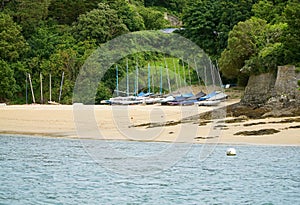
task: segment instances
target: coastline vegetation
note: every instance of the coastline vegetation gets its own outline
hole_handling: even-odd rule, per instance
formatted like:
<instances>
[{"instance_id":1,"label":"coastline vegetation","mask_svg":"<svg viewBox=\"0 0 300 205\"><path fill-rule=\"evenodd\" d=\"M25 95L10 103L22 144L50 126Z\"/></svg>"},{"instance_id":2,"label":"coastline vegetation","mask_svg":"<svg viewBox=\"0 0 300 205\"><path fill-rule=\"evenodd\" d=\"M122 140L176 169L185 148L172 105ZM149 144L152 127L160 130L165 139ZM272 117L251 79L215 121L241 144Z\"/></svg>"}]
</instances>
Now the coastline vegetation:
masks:
<instances>
[{"instance_id":1,"label":"coastline vegetation","mask_svg":"<svg viewBox=\"0 0 300 205\"><path fill-rule=\"evenodd\" d=\"M52 82L52 99L58 99L61 79L63 71L65 76L61 103L66 104L72 103L72 97L75 81L81 67L90 54L102 44L120 35L131 32L146 30L156 30L173 27L182 27L185 28L176 32L198 44L211 58L214 63L218 62L223 82L235 84L245 85L249 76L253 74L274 71L280 65L292 64L299 67L300 33L300 5L298 0L245 0L241 1L225 0L198 0L194 1L182 0L170 0L166 1L152 0L91 0L87 1L74 0L2 0L0 6L0 101L12 104L26 104L25 92L28 80L28 74L30 74L36 98L40 100L40 73L43 77L43 95L44 103L48 101L49 91L50 73ZM128 57L130 71L135 70L136 58L141 66L145 66L150 62L157 65L164 64L164 55L156 53L143 53ZM110 97L114 91L115 73L112 68L99 85L96 99L99 101ZM166 60L171 66L175 60L178 67L182 69L182 63L180 59L174 59L167 56ZM126 63L124 59L120 64L120 78L126 74ZM165 14L170 14L179 20L176 25L165 19ZM191 82L197 84L196 74L192 73ZM32 96L27 96L29 104Z\"/></svg>"}]
</instances>

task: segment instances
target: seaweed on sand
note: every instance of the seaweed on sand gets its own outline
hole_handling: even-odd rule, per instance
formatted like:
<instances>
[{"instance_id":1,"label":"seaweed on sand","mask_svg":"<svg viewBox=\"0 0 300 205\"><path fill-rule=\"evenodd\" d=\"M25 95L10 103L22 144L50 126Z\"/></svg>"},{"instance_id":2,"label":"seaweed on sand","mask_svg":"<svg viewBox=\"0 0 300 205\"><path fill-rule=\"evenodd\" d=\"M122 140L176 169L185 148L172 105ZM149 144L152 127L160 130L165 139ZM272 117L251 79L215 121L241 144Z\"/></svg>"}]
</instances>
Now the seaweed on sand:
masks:
<instances>
[{"instance_id":1,"label":"seaweed on sand","mask_svg":"<svg viewBox=\"0 0 300 205\"><path fill-rule=\"evenodd\" d=\"M274 134L279 132L281 132L275 129L260 129L262 130L248 131L243 131L235 133L234 135L239 135L250 136L265 135L269 135Z\"/></svg>"},{"instance_id":2,"label":"seaweed on sand","mask_svg":"<svg viewBox=\"0 0 300 205\"><path fill-rule=\"evenodd\" d=\"M249 123L242 125L245 126L252 126L264 124L267 124L267 122L258 122L254 123Z\"/></svg>"}]
</instances>

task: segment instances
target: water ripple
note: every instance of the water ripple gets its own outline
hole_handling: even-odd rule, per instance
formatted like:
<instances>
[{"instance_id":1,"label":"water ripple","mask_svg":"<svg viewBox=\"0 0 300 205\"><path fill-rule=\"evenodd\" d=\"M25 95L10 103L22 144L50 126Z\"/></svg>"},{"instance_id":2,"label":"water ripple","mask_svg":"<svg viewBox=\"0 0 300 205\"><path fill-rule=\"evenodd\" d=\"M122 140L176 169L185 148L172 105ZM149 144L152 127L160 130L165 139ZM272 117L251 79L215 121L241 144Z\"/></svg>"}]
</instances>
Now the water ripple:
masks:
<instances>
[{"instance_id":1,"label":"water ripple","mask_svg":"<svg viewBox=\"0 0 300 205\"><path fill-rule=\"evenodd\" d=\"M160 172L159 164L151 164L145 168L145 172L154 171L159 173L149 176L121 176L109 171L93 160L85 151L79 141L75 140L26 137L16 137L0 136L0 204L68 204L211 204L300 204L300 166L299 147L253 146L235 146L239 154L235 157L225 157L226 146L218 145L210 157L203 161L197 160L203 145L195 145L185 157L174 166L167 170ZM118 162L138 154L139 150L143 150L142 155L156 151L169 145L165 143L141 143L130 142L127 148L127 142L110 142L110 146L115 147L131 154L118 158L109 157L104 160L109 160L112 165L118 166ZM107 142L97 142L104 150ZM132 169L135 170L140 164L132 164ZM140 161L139 163L149 163Z\"/></svg>"}]
</instances>

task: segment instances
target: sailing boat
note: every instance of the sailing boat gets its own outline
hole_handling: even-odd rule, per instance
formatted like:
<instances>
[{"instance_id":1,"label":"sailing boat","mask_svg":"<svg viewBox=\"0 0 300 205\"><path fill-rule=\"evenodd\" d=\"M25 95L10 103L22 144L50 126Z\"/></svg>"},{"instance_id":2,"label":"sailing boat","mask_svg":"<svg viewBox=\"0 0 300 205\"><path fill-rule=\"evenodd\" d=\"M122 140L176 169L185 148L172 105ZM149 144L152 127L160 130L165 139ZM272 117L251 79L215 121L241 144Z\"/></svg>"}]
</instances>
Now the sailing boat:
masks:
<instances>
[{"instance_id":1,"label":"sailing boat","mask_svg":"<svg viewBox=\"0 0 300 205\"><path fill-rule=\"evenodd\" d=\"M116 66L116 89L117 97L110 98L109 100L103 100L102 99L101 104L120 105L130 105L139 104L143 103L142 98L143 97L138 97L137 93L138 87L138 78L136 78L135 86L135 90L134 94L137 96L130 95L129 84L129 73L128 60L126 60L126 96L124 97L118 95L123 92L119 90L119 78L118 73L119 75L118 66ZM136 67L136 72L138 75L138 67Z\"/></svg>"},{"instance_id":2,"label":"sailing boat","mask_svg":"<svg viewBox=\"0 0 300 205\"><path fill-rule=\"evenodd\" d=\"M214 91L213 91L205 96L201 97L199 100L199 102L195 102L195 105L204 106L215 106L221 103L221 101L223 101L227 99L229 97L226 94L218 90L216 90L216 85L215 78L216 76L214 72L215 72L215 68L210 60L211 77L212 77ZM221 79L216 79L219 80L221 83Z\"/></svg>"}]
</instances>

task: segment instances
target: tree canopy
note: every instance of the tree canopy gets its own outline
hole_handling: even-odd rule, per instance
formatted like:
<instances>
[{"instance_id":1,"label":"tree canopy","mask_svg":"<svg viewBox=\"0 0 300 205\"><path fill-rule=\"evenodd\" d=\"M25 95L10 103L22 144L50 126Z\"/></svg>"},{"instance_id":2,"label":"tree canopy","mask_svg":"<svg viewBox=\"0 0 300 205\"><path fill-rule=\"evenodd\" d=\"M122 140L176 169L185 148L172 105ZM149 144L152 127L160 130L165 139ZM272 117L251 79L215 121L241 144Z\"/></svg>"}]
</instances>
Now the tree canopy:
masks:
<instances>
[{"instance_id":1,"label":"tree canopy","mask_svg":"<svg viewBox=\"0 0 300 205\"><path fill-rule=\"evenodd\" d=\"M193 1L181 0L133 0L127 1L118 0L2 0L0 6L0 101L7 101L11 103L25 103L26 83L26 78L31 75L34 93L37 99L42 97L39 91L40 87L40 74L43 78L43 98L45 102L49 99L50 92L49 87L51 74L52 92L52 100L58 99L61 80L63 71L65 76L61 103L72 103L72 93L77 76L82 66L86 60L97 47L120 35L141 30L159 30L165 28L169 28L172 24L164 18L168 16L174 16L183 23L183 29L176 31L196 43L212 58L213 62L218 61L223 76L234 82L247 76L264 72L275 71L278 65L293 64L300 67L300 7L299 0L197 0ZM136 64L142 66L152 62L158 65L164 63L164 55L157 53L145 52L128 56L130 72L135 69ZM107 71L102 82L98 85L97 101L110 97L115 89L115 66ZM123 77L126 72L126 62L123 58L117 65L119 66L119 77ZM191 77L197 81L196 77Z\"/></svg>"},{"instance_id":2,"label":"tree canopy","mask_svg":"<svg viewBox=\"0 0 300 205\"><path fill-rule=\"evenodd\" d=\"M231 29L239 22L245 20L251 16L251 8L255 0L244 0L240 1L232 0L198 0L190 3L190 4L184 12L183 15L183 22L185 26L185 29L182 34L196 43L206 52L213 58L216 59L220 56L221 52L226 48L227 44L228 34Z\"/></svg>"},{"instance_id":3,"label":"tree canopy","mask_svg":"<svg viewBox=\"0 0 300 205\"><path fill-rule=\"evenodd\" d=\"M28 47L26 41L23 36L21 32L21 27L15 23L11 17L8 14L0 13L0 59L2 59L8 61L15 61L19 59L26 51Z\"/></svg>"},{"instance_id":4,"label":"tree canopy","mask_svg":"<svg viewBox=\"0 0 300 205\"><path fill-rule=\"evenodd\" d=\"M220 60L220 68L222 72L225 76L229 78L233 78L237 76L241 72L253 73L256 74L270 71L271 69L275 70L277 64L280 59L282 48L282 42L281 44L280 39L287 25L282 23L276 24L275 25L267 24L267 21L254 17L246 21L238 23L229 34L228 44L227 48L222 53Z\"/></svg>"},{"instance_id":5,"label":"tree canopy","mask_svg":"<svg viewBox=\"0 0 300 205\"><path fill-rule=\"evenodd\" d=\"M262 0L254 4L252 8L255 17L249 19L238 23L229 34L228 43L226 49L222 52L220 60L220 68L222 73L227 77L232 79L236 78L243 73L249 75L257 74L267 72L276 71L278 65L293 64L298 66L300 57L299 53L300 35L300 25L299 23L300 19L299 10L300 6L298 0L283 1L279 0L275 1Z\"/></svg>"},{"instance_id":6,"label":"tree canopy","mask_svg":"<svg viewBox=\"0 0 300 205\"><path fill-rule=\"evenodd\" d=\"M7 101L5 100L10 99L13 97L14 93L16 90L16 82L14 78L14 73L12 69L10 68L9 64L5 62L6 61L0 59L0 81L0 100L3 101Z\"/></svg>"},{"instance_id":7,"label":"tree canopy","mask_svg":"<svg viewBox=\"0 0 300 205\"><path fill-rule=\"evenodd\" d=\"M74 25L74 29L73 29L75 37L79 40L95 40L98 44L106 42L117 36L128 32L129 31L127 27L123 22L118 16L116 10L110 8L108 4L100 3L97 9L94 9L86 14L79 15L78 21Z\"/></svg>"}]
</instances>

